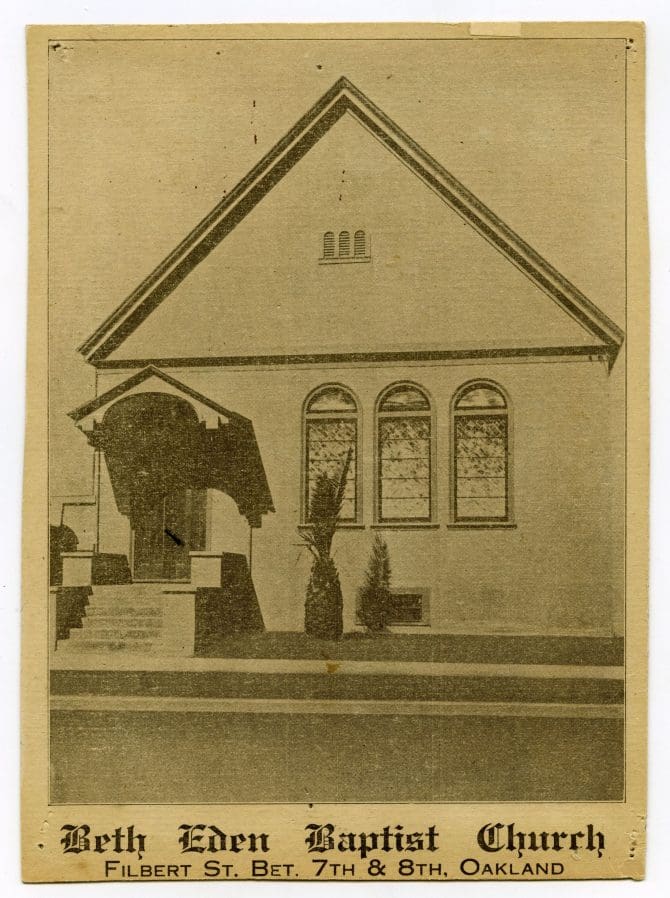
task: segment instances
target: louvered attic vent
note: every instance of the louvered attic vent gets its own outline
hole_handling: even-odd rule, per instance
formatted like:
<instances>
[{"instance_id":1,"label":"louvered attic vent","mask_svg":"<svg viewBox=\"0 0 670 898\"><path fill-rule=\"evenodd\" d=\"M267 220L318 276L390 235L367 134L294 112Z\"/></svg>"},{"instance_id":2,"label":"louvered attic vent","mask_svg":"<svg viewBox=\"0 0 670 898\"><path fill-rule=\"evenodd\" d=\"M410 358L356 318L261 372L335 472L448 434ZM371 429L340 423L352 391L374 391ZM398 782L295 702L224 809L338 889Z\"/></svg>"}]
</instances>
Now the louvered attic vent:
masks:
<instances>
[{"instance_id":1,"label":"louvered attic vent","mask_svg":"<svg viewBox=\"0 0 670 898\"><path fill-rule=\"evenodd\" d=\"M364 230L358 230L353 233L353 240L350 231L344 230L337 234L333 231L324 232L322 244L322 255L319 260L319 264L344 263L358 263L371 261L370 244L370 239Z\"/></svg>"}]
</instances>

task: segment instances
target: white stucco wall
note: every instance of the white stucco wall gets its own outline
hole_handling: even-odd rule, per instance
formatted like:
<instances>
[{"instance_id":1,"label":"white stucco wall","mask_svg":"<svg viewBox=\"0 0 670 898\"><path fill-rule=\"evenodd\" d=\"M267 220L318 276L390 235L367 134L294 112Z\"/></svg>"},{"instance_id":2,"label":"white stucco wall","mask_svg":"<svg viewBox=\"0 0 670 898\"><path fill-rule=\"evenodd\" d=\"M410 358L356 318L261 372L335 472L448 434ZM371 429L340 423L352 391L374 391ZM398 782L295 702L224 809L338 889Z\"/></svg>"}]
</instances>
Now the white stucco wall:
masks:
<instances>
[{"instance_id":1,"label":"white stucco wall","mask_svg":"<svg viewBox=\"0 0 670 898\"><path fill-rule=\"evenodd\" d=\"M310 557L297 536L301 505L302 407L306 395L318 385L335 380L348 386L360 401L361 525L357 528L342 528L335 537L334 554L344 587L346 624L353 626L355 595L363 574L375 528L373 514L373 412L378 394L390 383L409 378L427 390L433 400L436 435L436 516L431 528L382 528L390 550L394 586L408 589L422 586L431 589L431 628L469 632L612 632L621 630L623 607L623 427L619 398L623 375L621 360L609 375L601 362L545 362L455 365L307 368L214 368L171 370L172 375L210 398L252 419L276 509L254 533L253 576L267 627L271 629L300 629ZM461 384L477 376L492 379L502 385L512 402L514 529L454 529L449 526L451 399ZM249 544L245 521L235 516L231 501L221 498L212 504L212 538L246 553ZM127 377L128 370L101 373L101 390Z\"/></svg>"}]
</instances>

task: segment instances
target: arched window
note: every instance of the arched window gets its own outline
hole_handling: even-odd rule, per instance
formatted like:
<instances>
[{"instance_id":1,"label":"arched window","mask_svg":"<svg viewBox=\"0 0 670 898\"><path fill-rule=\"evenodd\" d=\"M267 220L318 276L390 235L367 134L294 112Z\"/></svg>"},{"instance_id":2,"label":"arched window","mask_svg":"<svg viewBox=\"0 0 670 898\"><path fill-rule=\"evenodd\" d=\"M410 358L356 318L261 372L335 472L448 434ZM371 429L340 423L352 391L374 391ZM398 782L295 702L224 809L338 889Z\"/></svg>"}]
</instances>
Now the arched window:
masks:
<instances>
[{"instance_id":1,"label":"arched window","mask_svg":"<svg viewBox=\"0 0 670 898\"><path fill-rule=\"evenodd\" d=\"M333 258L335 254L335 234L331 231L327 231L323 237L323 258Z\"/></svg>"},{"instance_id":2,"label":"arched window","mask_svg":"<svg viewBox=\"0 0 670 898\"><path fill-rule=\"evenodd\" d=\"M422 389L412 383L401 383L389 387L380 397L377 407L377 486L376 517L379 522L430 522L433 514L432 481L432 413L429 399Z\"/></svg>"},{"instance_id":3,"label":"arched window","mask_svg":"<svg viewBox=\"0 0 670 898\"><path fill-rule=\"evenodd\" d=\"M354 257L364 257L366 254L366 236L364 230L357 230L354 235Z\"/></svg>"},{"instance_id":4,"label":"arched window","mask_svg":"<svg viewBox=\"0 0 670 898\"><path fill-rule=\"evenodd\" d=\"M510 469L510 436L508 403L501 388L489 381L473 381L463 386L456 394L453 406L453 449L454 471L452 487L453 522L480 524L511 522Z\"/></svg>"},{"instance_id":5,"label":"arched window","mask_svg":"<svg viewBox=\"0 0 670 898\"><path fill-rule=\"evenodd\" d=\"M339 255L341 257L348 257L350 254L350 235L348 231L341 231L339 234L339 245L338 243Z\"/></svg>"},{"instance_id":6,"label":"arched window","mask_svg":"<svg viewBox=\"0 0 670 898\"><path fill-rule=\"evenodd\" d=\"M309 523L311 498L319 475L325 473L330 476L339 477L348 452L351 448L351 457L340 518L343 522L354 522L358 520L359 510L357 482L358 445L358 405L350 391L338 384L329 384L318 388L306 401L304 415L304 452L305 461L302 511L304 523Z\"/></svg>"}]
</instances>

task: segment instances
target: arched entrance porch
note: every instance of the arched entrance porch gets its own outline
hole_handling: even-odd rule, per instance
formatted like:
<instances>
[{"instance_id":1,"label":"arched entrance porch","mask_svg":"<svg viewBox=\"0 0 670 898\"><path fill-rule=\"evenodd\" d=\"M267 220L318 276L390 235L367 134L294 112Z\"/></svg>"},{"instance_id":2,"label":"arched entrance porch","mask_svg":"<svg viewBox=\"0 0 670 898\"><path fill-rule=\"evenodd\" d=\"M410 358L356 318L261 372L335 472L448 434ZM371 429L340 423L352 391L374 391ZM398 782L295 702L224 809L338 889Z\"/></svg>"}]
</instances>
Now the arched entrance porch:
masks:
<instances>
[{"instance_id":1,"label":"arched entrance porch","mask_svg":"<svg viewBox=\"0 0 670 898\"><path fill-rule=\"evenodd\" d=\"M133 580L189 580L190 554L202 555L204 549L214 555L231 550L222 531L219 499L228 498L238 527L245 518L250 528L260 527L263 514L274 510L251 420L223 407L153 367L145 369L73 412L72 417L98 452L103 476L103 491L98 496L99 544L105 545L106 530L114 526L113 516L130 528L126 546ZM111 504L115 513L103 513ZM120 551L117 535L114 551Z\"/></svg>"},{"instance_id":2,"label":"arched entrance porch","mask_svg":"<svg viewBox=\"0 0 670 898\"><path fill-rule=\"evenodd\" d=\"M102 424L105 430L104 448L106 461L119 508L127 508L131 529L130 565L134 580L189 580L189 552L204 550L206 535L206 460L201 452L200 427L195 409L184 399L164 393L144 393L120 399L105 413Z\"/></svg>"}]
</instances>

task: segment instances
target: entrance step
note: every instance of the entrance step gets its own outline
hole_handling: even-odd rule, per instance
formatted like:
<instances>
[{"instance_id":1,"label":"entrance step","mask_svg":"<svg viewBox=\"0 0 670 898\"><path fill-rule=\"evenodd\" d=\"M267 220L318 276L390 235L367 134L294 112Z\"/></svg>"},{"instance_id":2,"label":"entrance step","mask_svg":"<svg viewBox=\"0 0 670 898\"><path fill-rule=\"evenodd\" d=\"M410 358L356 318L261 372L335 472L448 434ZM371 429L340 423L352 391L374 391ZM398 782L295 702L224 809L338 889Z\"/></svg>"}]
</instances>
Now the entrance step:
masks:
<instances>
[{"instance_id":1,"label":"entrance step","mask_svg":"<svg viewBox=\"0 0 670 898\"><path fill-rule=\"evenodd\" d=\"M97 618L106 622L121 622L125 621L129 618L147 620L154 620L161 617L163 613L163 606L153 605L149 606L145 605L132 605L129 603L119 605L96 603L91 603L86 609L86 616L92 620Z\"/></svg>"},{"instance_id":2,"label":"entrance step","mask_svg":"<svg viewBox=\"0 0 670 898\"><path fill-rule=\"evenodd\" d=\"M57 654L105 654L114 652L133 653L153 653L158 651L157 640L151 640L130 639L117 641L110 639L91 639L82 637L74 640L70 638L59 643L57 647Z\"/></svg>"},{"instance_id":3,"label":"entrance step","mask_svg":"<svg viewBox=\"0 0 670 898\"><path fill-rule=\"evenodd\" d=\"M111 598L97 599L93 595L86 610L87 615L97 616L110 614L115 615L133 615L137 614L158 615L162 613L163 605L163 599L159 596L149 599L140 597L136 600L122 598L117 601Z\"/></svg>"},{"instance_id":4,"label":"entrance step","mask_svg":"<svg viewBox=\"0 0 670 898\"><path fill-rule=\"evenodd\" d=\"M141 584L106 585L95 586L81 621L81 626L70 629L67 639L59 640L56 650L58 654L107 653L111 652L152 653L160 652L166 639L164 609L163 584Z\"/></svg>"},{"instance_id":5,"label":"entrance step","mask_svg":"<svg viewBox=\"0 0 670 898\"><path fill-rule=\"evenodd\" d=\"M92 629L123 628L133 627L138 628L159 628L162 621L162 610L148 612L143 609L135 613L128 611L124 613L102 612L92 612L87 608L88 627Z\"/></svg>"},{"instance_id":6,"label":"entrance step","mask_svg":"<svg viewBox=\"0 0 670 898\"><path fill-rule=\"evenodd\" d=\"M138 626L134 622L123 626L110 627L97 625L98 620L91 620L91 626L87 626L80 629L72 629L70 633L70 639L92 639L103 640L107 639L116 642L132 639L155 639L161 635L161 628L151 627Z\"/></svg>"},{"instance_id":7,"label":"entrance step","mask_svg":"<svg viewBox=\"0 0 670 898\"><path fill-rule=\"evenodd\" d=\"M130 583L132 584L112 585L95 585L93 595L95 599L134 600L145 597L151 597L160 596L163 590L167 584L157 583Z\"/></svg>"}]
</instances>

